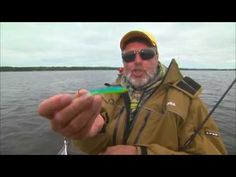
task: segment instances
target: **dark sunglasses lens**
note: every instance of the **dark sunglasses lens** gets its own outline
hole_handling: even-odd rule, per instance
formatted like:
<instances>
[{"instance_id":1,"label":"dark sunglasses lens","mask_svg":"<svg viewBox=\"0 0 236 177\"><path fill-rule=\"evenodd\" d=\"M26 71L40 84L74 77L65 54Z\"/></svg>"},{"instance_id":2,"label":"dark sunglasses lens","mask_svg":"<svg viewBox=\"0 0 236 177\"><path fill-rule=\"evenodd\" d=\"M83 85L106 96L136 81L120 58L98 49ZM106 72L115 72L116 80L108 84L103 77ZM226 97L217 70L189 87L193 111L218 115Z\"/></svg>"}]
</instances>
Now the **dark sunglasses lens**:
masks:
<instances>
[{"instance_id":1,"label":"dark sunglasses lens","mask_svg":"<svg viewBox=\"0 0 236 177\"><path fill-rule=\"evenodd\" d=\"M122 53L122 57L125 62L131 62L135 60L135 55L137 55L133 52L128 52L126 53Z\"/></svg>"},{"instance_id":2,"label":"dark sunglasses lens","mask_svg":"<svg viewBox=\"0 0 236 177\"><path fill-rule=\"evenodd\" d=\"M148 60L154 57L155 53L155 51L151 49L144 49L140 51L140 56L143 58L141 59Z\"/></svg>"}]
</instances>

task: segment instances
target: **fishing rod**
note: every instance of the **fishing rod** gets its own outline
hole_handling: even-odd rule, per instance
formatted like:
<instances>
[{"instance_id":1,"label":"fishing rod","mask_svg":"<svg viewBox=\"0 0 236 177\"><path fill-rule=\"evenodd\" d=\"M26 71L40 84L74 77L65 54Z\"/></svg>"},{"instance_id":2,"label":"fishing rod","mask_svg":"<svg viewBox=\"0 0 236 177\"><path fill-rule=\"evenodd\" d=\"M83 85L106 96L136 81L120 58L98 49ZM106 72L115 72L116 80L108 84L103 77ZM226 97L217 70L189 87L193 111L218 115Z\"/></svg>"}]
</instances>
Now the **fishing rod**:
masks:
<instances>
[{"instance_id":1,"label":"fishing rod","mask_svg":"<svg viewBox=\"0 0 236 177\"><path fill-rule=\"evenodd\" d=\"M190 144L194 139L199 132L207 121L212 114L221 102L232 87L235 83L236 81L236 77L233 82L232 82L228 88L218 101L212 109L208 114L201 124L199 126L190 137L180 149L183 150L185 150Z\"/></svg>"},{"instance_id":2,"label":"fishing rod","mask_svg":"<svg viewBox=\"0 0 236 177\"><path fill-rule=\"evenodd\" d=\"M61 149L58 153L58 155L68 155L68 151L69 141L65 136L63 142L63 147Z\"/></svg>"}]
</instances>

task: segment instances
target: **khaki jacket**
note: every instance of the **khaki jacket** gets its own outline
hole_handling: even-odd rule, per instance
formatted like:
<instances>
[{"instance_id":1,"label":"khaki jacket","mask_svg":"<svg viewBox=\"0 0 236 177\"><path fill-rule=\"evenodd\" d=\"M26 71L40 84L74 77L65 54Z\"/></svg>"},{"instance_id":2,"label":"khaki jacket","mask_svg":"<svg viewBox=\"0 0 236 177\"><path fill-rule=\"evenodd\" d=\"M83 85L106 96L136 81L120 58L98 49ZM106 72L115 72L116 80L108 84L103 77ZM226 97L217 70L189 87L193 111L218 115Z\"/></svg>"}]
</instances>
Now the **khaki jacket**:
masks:
<instances>
[{"instance_id":1,"label":"khaki jacket","mask_svg":"<svg viewBox=\"0 0 236 177\"><path fill-rule=\"evenodd\" d=\"M121 95L111 94L103 96L102 110L101 114L104 118L106 122L104 130L95 136L84 140L76 140L74 142L81 150L90 154L96 154L105 151L106 147L122 144L133 145L137 147L138 154L205 154L225 154L227 153L217 126L213 118L209 119L190 145L186 149L181 150L184 144L193 133L196 128L200 125L208 113L207 107L205 105L198 96L201 90L201 88L191 90L192 86L188 87L188 84L183 84L183 77L179 70L177 63L173 59L161 83L149 98L148 100L138 107L137 113L129 129L126 127L127 123L127 112L125 106L123 97ZM193 84L192 87L197 86Z\"/></svg>"}]
</instances>

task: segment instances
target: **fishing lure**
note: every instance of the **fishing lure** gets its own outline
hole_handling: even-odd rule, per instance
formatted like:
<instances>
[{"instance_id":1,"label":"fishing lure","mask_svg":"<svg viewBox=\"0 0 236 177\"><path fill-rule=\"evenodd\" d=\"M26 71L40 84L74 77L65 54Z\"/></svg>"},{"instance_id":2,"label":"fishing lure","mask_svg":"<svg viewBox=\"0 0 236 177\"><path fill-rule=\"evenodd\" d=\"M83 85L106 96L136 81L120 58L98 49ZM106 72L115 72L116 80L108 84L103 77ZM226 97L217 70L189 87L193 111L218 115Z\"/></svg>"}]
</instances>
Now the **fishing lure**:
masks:
<instances>
[{"instance_id":1,"label":"fishing lure","mask_svg":"<svg viewBox=\"0 0 236 177\"><path fill-rule=\"evenodd\" d=\"M124 93L128 91L128 89L120 86L112 86L110 87L106 87L97 89L93 89L89 91L91 95L107 94L113 93L118 94Z\"/></svg>"}]
</instances>

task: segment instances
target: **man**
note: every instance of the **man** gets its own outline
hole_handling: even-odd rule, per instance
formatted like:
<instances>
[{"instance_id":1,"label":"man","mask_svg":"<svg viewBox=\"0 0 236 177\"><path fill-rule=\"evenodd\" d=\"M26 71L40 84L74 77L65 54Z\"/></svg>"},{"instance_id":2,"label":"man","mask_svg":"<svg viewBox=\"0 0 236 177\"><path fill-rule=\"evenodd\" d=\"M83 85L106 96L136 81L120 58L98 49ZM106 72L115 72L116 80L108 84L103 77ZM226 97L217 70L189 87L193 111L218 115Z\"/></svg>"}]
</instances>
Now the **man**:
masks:
<instances>
[{"instance_id":1,"label":"man","mask_svg":"<svg viewBox=\"0 0 236 177\"><path fill-rule=\"evenodd\" d=\"M116 81L113 85L120 85L128 89L128 93L118 94L106 94L102 96L93 96L89 95L87 90L80 90L74 98L69 95L57 95L42 102L39 106L38 110L41 115L50 119L52 128L66 137L72 139L75 145L88 154L225 154L227 153L215 122L212 118L208 120L200 131L196 132L196 136L190 143L186 144L187 141L203 121L207 114L207 108L198 96L201 90L201 86L189 77L183 77L179 70L177 63L173 59L168 69L160 63L157 43L154 37L150 34L146 32L136 30L128 32L121 40L120 45L124 67L123 74Z\"/></svg>"}]
</instances>

